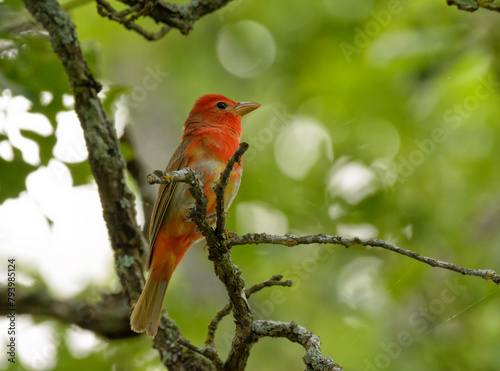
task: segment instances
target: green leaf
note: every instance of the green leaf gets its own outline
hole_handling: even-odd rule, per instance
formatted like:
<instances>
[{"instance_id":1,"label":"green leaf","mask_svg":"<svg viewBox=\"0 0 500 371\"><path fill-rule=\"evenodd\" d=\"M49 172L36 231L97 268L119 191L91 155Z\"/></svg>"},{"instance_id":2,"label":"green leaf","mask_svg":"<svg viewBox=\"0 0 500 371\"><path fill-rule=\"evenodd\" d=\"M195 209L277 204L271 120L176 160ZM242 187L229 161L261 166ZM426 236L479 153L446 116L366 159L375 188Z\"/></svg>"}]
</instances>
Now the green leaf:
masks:
<instances>
[{"instance_id":1,"label":"green leaf","mask_svg":"<svg viewBox=\"0 0 500 371\"><path fill-rule=\"evenodd\" d=\"M65 109L62 104L62 95L70 93L68 80L61 64L52 50L49 41L35 37L26 37L24 38L11 38L15 45L18 54L12 59L0 59L0 84L1 88L11 90L13 96L22 95L32 102L32 112L42 112L50 117L54 116L59 111ZM41 92L48 91L53 95L53 102L46 107L40 102ZM51 119L51 122L54 126L55 121Z\"/></svg>"},{"instance_id":2,"label":"green leaf","mask_svg":"<svg viewBox=\"0 0 500 371\"><path fill-rule=\"evenodd\" d=\"M42 165L47 165L50 159L53 158L53 149L56 143L57 139L55 135L43 136L35 132L27 130L20 130L20 133L26 138L30 139L34 141L38 144L39 148L39 152Z\"/></svg>"},{"instance_id":3,"label":"green leaf","mask_svg":"<svg viewBox=\"0 0 500 371\"><path fill-rule=\"evenodd\" d=\"M20 150L13 147L14 157L13 161L6 161L0 158L0 204L9 198L16 198L21 192L26 190L26 186L25 179L30 173L37 169L37 167L26 163L22 158L22 154Z\"/></svg>"},{"instance_id":4,"label":"green leaf","mask_svg":"<svg viewBox=\"0 0 500 371\"><path fill-rule=\"evenodd\" d=\"M93 177L89 162L87 160L80 163L66 163L70 171L73 181L73 185L76 186L87 184L93 179Z\"/></svg>"}]
</instances>

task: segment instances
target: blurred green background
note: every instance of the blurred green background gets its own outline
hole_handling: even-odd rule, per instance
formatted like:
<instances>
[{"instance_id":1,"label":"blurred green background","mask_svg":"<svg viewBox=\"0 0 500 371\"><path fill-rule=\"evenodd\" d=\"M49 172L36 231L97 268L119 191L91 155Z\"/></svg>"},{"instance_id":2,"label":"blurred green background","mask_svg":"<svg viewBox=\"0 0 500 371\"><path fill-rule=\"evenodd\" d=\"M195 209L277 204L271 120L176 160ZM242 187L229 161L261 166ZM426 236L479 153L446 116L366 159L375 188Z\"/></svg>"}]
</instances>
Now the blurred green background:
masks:
<instances>
[{"instance_id":1,"label":"blurred green background","mask_svg":"<svg viewBox=\"0 0 500 371\"><path fill-rule=\"evenodd\" d=\"M145 171L164 168L180 139L182 124L196 99L206 93L221 93L236 101L257 101L263 106L243 119L243 138L249 145L241 188L229 212L228 227L239 234L250 232L307 234L320 233L379 238L432 257L472 268L500 269L500 202L499 103L500 14L484 10L473 13L461 12L440 0L411 1L341 0L252 2L236 0L217 12L200 19L187 37L174 30L161 40L152 43L99 15L92 0L69 10L94 76L105 85L105 103L121 128L126 124L127 137L134 147L124 146L124 156L141 160ZM474 277L464 277L379 249L308 246L286 247L260 245L233 248L233 257L249 286L281 273L295 282L293 288L270 288L250 298L259 318L296 322L320 336L323 353L348 370L498 370L500 359L500 293L498 287ZM69 110L65 95L69 93L67 79L47 40L22 32L29 17L18 0L0 4L0 87L4 98L22 95L31 102L30 112L43 114L54 128L43 134L24 128L19 134L38 143L40 160L28 164L7 130L7 107L2 107L4 125L0 135L0 210L25 192L27 175L52 161L58 137L57 113ZM46 332L51 348L37 361L27 353L18 354L22 369L154 370L163 367L147 336L109 342L43 317L25 322ZM217 279L201 245L192 247L174 274L164 305L192 344L202 346L209 321L227 301L223 286ZM303 349L283 339L262 339L253 349L247 370L303 370ZM93 182L84 156L74 158L71 148L57 160L70 170L75 188ZM77 296L88 299L119 289L110 258L103 279L86 283ZM228 316L217 333L216 343L221 353L227 355L234 327ZM33 265L22 268L20 275L47 286L56 298L59 294ZM21 254L4 229L1 257ZM91 338L83 348L71 346L73 336ZM62 258L51 262L54 269L70 264ZM57 221L49 221L52 233L57 233ZM102 221L98 210L87 217ZM74 209L68 221L85 210ZM154 197L157 188L150 186L148 197ZM52 100L47 103L42 92L50 92ZM0 366L15 370L2 359ZM156 30L158 26L147 22L146 27ZM131 188L138 189L130 176Z\"/></svg>"}]
</instances>

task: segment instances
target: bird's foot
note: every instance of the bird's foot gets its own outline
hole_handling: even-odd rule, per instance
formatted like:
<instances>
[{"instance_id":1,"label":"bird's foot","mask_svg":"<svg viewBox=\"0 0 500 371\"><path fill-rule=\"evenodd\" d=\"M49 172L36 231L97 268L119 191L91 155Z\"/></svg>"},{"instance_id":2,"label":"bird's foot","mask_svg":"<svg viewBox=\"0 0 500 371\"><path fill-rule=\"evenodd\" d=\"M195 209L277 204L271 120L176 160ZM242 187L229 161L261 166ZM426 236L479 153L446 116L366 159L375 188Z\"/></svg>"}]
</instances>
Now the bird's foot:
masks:
<instances>
[{"instance_id":1,"label":"bird's foot","mask_svg":"<svg viewBox=\"0 0 500 371\"><path fill-rule=\"evenodd\" d=\"M208 214L206 217L206 221L213 226L215 226L217 219L217 214L215 211L214 213ZM233 235L234 232L230 232L226 230L226 237L231 236L231 237L238 236L235 234ZM201 233L201 232L198 227L199 226L195 226L194 232L197 233ZM186 218L185 221L188 222L195 222L190 218ZM224 214L225 216L229 215L229 213L225 211Z\"/></svg>"},{"instance_id":2,"label":"bird's foot","mask_svg":"<svg viewBox=\"0 0 500 371\"><path fill-rule=\"evenodd\" d=\"M238 233L232 232L226 229L225 232L226 236L226 240L227 239L239 236L236 234Z\"/></svg>"}]
</instances>

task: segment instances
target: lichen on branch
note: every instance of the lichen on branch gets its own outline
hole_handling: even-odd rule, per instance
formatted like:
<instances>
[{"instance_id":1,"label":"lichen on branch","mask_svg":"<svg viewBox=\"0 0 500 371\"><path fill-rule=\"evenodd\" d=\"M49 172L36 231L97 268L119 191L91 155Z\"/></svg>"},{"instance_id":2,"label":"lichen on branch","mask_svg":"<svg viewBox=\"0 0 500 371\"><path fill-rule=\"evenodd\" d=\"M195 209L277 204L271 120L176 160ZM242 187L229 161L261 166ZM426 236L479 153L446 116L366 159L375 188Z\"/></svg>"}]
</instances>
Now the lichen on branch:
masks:
<instances>
[{"instance_id":1,"label":"lichen on branch","mask_svg":"<svg viewBox=\"0 0 500 371\"><path fill-rule=\"evenodd\" d=\"M465 268L448 262L442 261L419 254L411 250L404 249L393 244L382 240L373 238L363 239L356 237L350 237L332 236L324 234L309 235L305 236L287 235L272 235L264 233L252 233L244 235L232 237L224 243L229 247L240 245L257 244L266 244L283 245L289 247L306 244L330 244L343 246L347 248L357 245L377 247L397 253L414 259L431 266L450 270L465 275L477 276L494 283L500 285L500 276L494 271L490 269L475 269Z\"/></svg>"},{"instance_id":2,"label":"lichen on branch","mask_svg":"<svg viewBox=\"0 0 500 371\"><path fill-rule=\"evenodd\" d=\"M126 10L118 11L106 0L97 0L97 9L99 14L121 24L128 29L136 32L151 41L157 40L163 37L173 28L178 29L182 34L187 35L193 28L196 21L205 15L215 11L226 5L230 0L193 0L186 4L174 4L159 0L116 0L129 6ZM150 18L155 22L164 26L157 32L150 31L139 25L137 22L141 18Z\"/></svg>"},{"instance_id":3,"label":"lichen on branch","mask_svg":"<svg viewBox=\"0 0 500 371\"><path fill-rule=\"evenodd\" d=\"M450 6L456 5L457 9L469 12L474 12L482 8L496 12L500 12L500 5L494 4L494 0L472 0L468 1L454 0L446 0L447 4ZM472 2L476 5L472 5L471 3Z\"/></svg>"}]
</instances>

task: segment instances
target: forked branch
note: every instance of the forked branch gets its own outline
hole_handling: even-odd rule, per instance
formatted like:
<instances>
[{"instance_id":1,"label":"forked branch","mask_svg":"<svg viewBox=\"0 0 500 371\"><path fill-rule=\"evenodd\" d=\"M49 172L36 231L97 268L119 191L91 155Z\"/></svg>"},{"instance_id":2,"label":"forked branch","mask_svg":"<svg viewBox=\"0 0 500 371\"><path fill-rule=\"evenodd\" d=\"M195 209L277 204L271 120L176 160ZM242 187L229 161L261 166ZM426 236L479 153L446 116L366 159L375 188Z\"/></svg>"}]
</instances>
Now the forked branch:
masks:
<instances>
[{"instance_id":1,"label":"forked branch","mask_svg":"<svg viewBox=\"0 0 500 371\"><path fill-rule=\"evenodd\" d=\"M173 28L177 28L182 34L187 35L193 28L195 22L202 17L221 8L232 0L193 0L186 4L173 4L160 0L116 0L128 6L125 10L118 11L107 0L96 0L98 13L102 16L108 18L121 24L125 27L136 32L151 41L160 39L165 35ZM148 18L159 24L163 25L158 32L149 31L136 22L141 18Z\"/></svg>"},{"instance_id":2,"label":"forked branch","mask_svg":"<svg viewBox=\"0 0 500 371\"><path fill-rule=\"evenodd\" d=\"M195 223L206 239L209 251L209 258L214 264L215 273L225 286L229 297L230 303L220 310L210 323L205 348L196 347L183 337L177 341L190 350L202 355L209 359L217 370L243 370L246 365L252 346L261 336L273 336L276 332L265 333L262 321L255 321L254 313L247 300L250 295L266 287L279 285L284 286L291 286L291 281L281 281L282 276L273 276L271 279L245 290L245 283L241 276L242 272L232 261L230 251L230 246L227 242L231 240L225 233L225 226L223 196L228 183L231 172L235 164L240 161L243 154L248 148L248 143L241 143L238 149L228 162L227 166L214 186L214 190L217 200L216 212L217 216L217 224L214 230L206 221L206 210L207 200L197 174L188 168L177 171L168 172L156 171L148 176L148 181L152 184L158 183L181 182L189 184L190 191L195 200L195 204L189 216ZM286 337L305 346L306 354L304 360L308 370L340 370L339 366L330 359L321 355L318 337L293 323L280 323L284 328L289 329ZM236 326L236 330L227 360L223 362L220 358L215 347L214 340L216 330L221 319L232 311ZM296 329L300 329L298 334Z\"/></svg>"}]
</instances>

